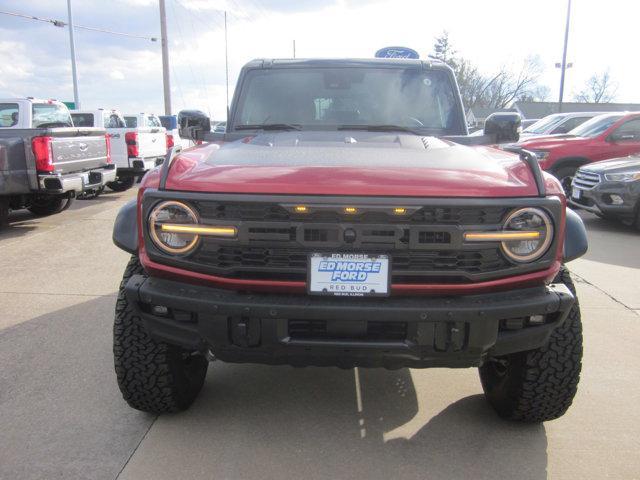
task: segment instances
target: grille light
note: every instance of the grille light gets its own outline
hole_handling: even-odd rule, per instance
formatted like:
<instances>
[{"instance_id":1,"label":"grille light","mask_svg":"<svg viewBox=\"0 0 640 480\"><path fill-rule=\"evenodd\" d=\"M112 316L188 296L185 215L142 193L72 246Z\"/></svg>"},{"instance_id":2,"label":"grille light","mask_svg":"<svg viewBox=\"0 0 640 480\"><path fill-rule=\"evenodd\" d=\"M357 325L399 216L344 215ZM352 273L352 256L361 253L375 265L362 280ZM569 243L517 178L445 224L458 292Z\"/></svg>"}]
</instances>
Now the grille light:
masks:
<instances>
[{"instance_id":1,"label":"grille light","mask_svg":"<svg viewBox=\"0 0 640 480\"><path fill-rule=\"evenodd\" d=\"M407 208L397 207L392 211L397 215L402 215L406 214L407 210L405 209Z\"/></svg>"},{"instance_id":2,"label":"grille light","mask_svg":"<svg viewBox=\"0 0 640 480\"><path fill-rule=\"evenodd\" d=\"M357 209L354 207L345 207L344 210L345 213L348 214L353 214L357 213Z\"/></svg>"},{"instance_id":3,"label":"grille light","mask_svg":"<svg viewBox=\"0 0 640 480\"><path fill-rule=\"evenodd\" d=\"M297 213L307 213L308 211L308 207L303 205L299 205L294 207L294 211Z\"/></svg>"}]
</instances>

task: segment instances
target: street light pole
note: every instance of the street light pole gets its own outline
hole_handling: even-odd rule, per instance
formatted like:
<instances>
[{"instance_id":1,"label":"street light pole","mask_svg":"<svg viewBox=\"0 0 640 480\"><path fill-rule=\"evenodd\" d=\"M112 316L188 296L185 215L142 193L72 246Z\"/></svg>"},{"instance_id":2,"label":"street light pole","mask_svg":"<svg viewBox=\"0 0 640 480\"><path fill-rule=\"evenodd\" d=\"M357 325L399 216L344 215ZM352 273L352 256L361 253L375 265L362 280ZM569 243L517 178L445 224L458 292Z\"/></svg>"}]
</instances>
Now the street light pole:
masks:
<instances>
[{"instance_id":1,"label":"street light pole","mask_svg":"<svg viewBox=\"0 0 640 480\"><path fill-rule=\"evenodd\" d=\"M68 23L69 27L70 47L71 60L73 84L75 109L81 109L80 103L78 84L75 52L74 31L73 21L71 0L67 0L68 12Z\"/></svg>"},{"instance_id":2,"label":"street light pole","mask_svg":"<svg viewBox=\"0 0 640 480\"><path fill-rule=\"evenodd\" d=\"M165 115L171 115L171 102L170 83L169 64L168 49L167 30L166 17L165 0L159 0L160 13L161 33L162 62L163 70L163 85L164 99Z\"/></svg>"},{"instance_id":3,"label":"street light pole","mask_svg":"<svg viewBox=\"0 0 640 480\"><path fill-rule=\"evenodd\" d=\"M567 51L569 32L570 23L571 5L571 0L568 0L565 31L564 42L563 55L561 69L561 73L560 88L558 106L558 111L562 112L563 97L564 91L565 74L567 67L566 59L567 55Z\"/></svg>"}]
</instances>

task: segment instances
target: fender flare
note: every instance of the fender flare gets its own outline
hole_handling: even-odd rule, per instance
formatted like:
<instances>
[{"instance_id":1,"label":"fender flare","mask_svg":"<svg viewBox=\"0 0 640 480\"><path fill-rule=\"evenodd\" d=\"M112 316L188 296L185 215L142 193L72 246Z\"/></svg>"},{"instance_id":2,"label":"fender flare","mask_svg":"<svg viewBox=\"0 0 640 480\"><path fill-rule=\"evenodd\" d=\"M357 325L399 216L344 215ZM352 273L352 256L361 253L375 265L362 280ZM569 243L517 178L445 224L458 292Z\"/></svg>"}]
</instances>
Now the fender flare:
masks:
<instances>
[{"instance_id":1,"label":"fender flare","mask_svg":"<svg viewBox=\"0 0 640 480\"><path fill-rule=\"evenodd\" d=\"M118 213L114 225L112 238L115 245L119 248L131 254L137 254L138 248L138 233L137 210L137 200L131 200L122 207Z\"/></svg>"},{"instance_id":2,"label":"fender flare","mask_svg":"<svg viewBox=\"0 0 640 480\"><path fill-rule=\"evenodd\" d=\"M566 220L563 259L564 263L577 259L586 253L588 249L588 242L586 229L581 217L574 211L568 208L566 210Z\"/></svg>"}]
</instances>

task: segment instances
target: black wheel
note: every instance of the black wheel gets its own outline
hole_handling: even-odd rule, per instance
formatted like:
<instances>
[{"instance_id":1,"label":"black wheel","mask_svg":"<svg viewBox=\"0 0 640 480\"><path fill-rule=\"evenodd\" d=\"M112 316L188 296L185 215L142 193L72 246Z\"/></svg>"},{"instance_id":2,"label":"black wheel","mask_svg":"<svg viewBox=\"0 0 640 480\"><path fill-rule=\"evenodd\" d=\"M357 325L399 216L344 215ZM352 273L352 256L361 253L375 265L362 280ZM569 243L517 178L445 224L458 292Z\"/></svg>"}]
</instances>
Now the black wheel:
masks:
<instances>
[{"instance_id":1,"label":"black wheel","mask_svg":"<svg viewBox=\"0 0 640 480\"><path fill-rule=\"evenodd\" d=\"M114 182L110 182L106 185L112 190L118 192L122 192L128 190L134 186L136 180L134 176L126 176L128 177L117 178Z\"/></svg>"},{"instance_id":2,"label":"black wheel","mask_svg":"<svg viewBox=\"0 0 640 480\"><path fill-rule=\"evenodd\" d=\"M481 381L486 398L501 417L511 420L527 422L541 422L551 420L562 416L570 406L576 393L580 375L582 354L582 325L579 305L576 301L564 323L553 332L547 345L534 350L512 354L492 359L484 364L479 370ZM568 270L564 267L554 281L564 283L575 295L575 289Z\"/></svg>"},{"instance_id":3,"label":"black wheel","mask_svg":"<svg viewBox=\"0 0 640 480\"><path fill-rule=\"evenodd\" d=\"M191 405L202 388L208 367L208 361L200 353L187 351L176 346L156 341L149 336L145 330L140 317L135 314L124 293L124 287L132 275L145 273L138 259L134 255L127 266L121 283L115 311L114 336L114 352L115 368L118 384L124 398L132 408L157 414L184 410Z\"/></svg>"},{"instance_id":4,"label":"black wheel","mask_svg":"<svg viewBox=\"0 0 640 480\"><path fill-rule=\"evenodd\" d=\"M577 167L562 167L558 169L551 172L560 182L567 197L570 198L571 194L573 178L577 170Z\"/></svg>"},{"instance_id":5,"label":"black wheel","mask_svg":"<svg viewBox=\"0 0 640 480\"><path fill-rule=\"evenodd\" d=\"M68 203L72 200L63 197L41 196L36 196L32 201L31 205L27 208L34 214L42 216L51 215L60 212L67 207Z\"/></svg>"}]
</instances>

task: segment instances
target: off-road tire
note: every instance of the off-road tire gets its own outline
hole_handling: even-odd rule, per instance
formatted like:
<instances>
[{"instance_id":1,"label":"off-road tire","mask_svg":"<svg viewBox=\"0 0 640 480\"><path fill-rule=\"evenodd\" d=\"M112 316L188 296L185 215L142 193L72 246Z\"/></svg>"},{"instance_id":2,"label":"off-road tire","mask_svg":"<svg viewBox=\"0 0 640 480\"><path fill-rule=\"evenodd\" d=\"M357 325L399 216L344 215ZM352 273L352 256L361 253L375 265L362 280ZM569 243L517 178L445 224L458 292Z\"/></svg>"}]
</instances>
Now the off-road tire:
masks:
<instances>
[{"instance_id":1,"label":"off-road tire","mask_svg":"<svg viewBox=\"0 0 640 480\"><path fill-rule=\"evenodd\" d=\"M577 299L564 323L555 329L546 345L534 350L507 355L487 362L478 370L485 395L488 401L501 417L511 420L526 422L542 422L558 418L564 414L571 404L576 393L580 375L582 354L582 328L579 304ZM555 283L564 283L575 294L575 289L568 270L564 266L555 279Z\"/></svg>"},{"instance_id":2,"label":"off-road tire","mask_svg":"<svg viewBox=\"0 0 640 480\"><path fill-rule=\"evenodd\" d=\"M125 294L124 287L132 275L145 273L137 257L133 256L127 266L120 287L115 312L113 349L117 382L124 398L131 407L143 411L157 414L182 411L188 408L193 402L203 386L209 362L204 357L196 352L190 352L176 346L154 340L147 334L140 317L136 315Z\"/></svg>"},{"instance_id":3,"label":"off-road tire","mask_svg":"<svg viewBox=\"0 0 640 480\"><path fill-rule=\"evenodd\" d=\"M52 215L60 212L65 208L70 199L62 197L44 196L39 197L35 197L28 208L34 215L45 216Z\"/></svg>"},{"instance_id":4,"label":"off-road tire","mask_svg":"<svg viewBox=\"0 0 640 480\"><path fill-rule=\"evenodd\" d=\"M128 177L119 178L112 182L108 182L106 185L112 190L116 192L123 192L133 187L136 180L136 176L126 176Z\"/></svg>"}]
</instances>

